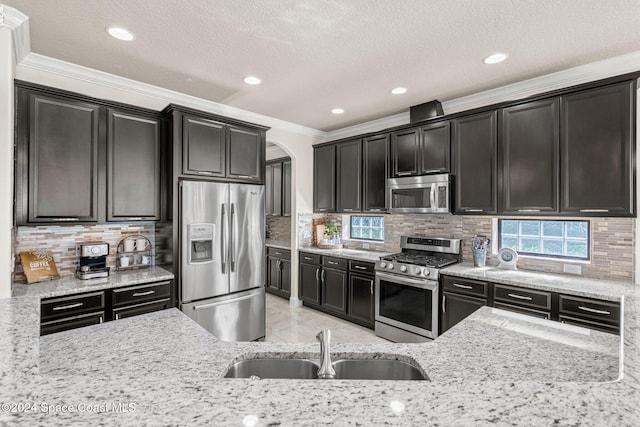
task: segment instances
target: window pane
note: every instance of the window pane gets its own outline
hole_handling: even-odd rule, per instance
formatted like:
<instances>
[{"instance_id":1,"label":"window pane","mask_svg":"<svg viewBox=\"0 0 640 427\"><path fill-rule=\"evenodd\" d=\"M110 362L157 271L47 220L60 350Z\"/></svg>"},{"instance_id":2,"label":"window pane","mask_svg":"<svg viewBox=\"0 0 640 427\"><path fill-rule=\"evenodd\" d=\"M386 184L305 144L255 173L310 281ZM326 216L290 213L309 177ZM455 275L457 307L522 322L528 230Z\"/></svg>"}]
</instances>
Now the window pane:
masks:
<instances>
[{"instance_id":1,"label":"window pane","mask_svg":"<svg viewBox=\"0 0 640 427\"><path fill-rule=\"evenodd\" d=\"M517 235L518 233L518 221L514 220L502 220L501 223L501 231L503 235L506 234Z\"/></svg>"},{"instance_id":2,"label":"window pane","mask_svg":"<svg viewBox=\"0 0 640 427\"><path fill-rule=\"evenodd\" d=\"M364 227L369 227L371 222L371 218L369 217L361 217L361 225Z\"/></svg>"},{"instance_id":3,"label":"window pane","mask_svg":"<svg viewBox=\"0 0 640 427\"><path fill-rule=\"evenodd\" d=\"M543 221L543 235L546 236L563 237L563 223L558 221Z\"/></svg>"},{"instance_id":4,"label":"window pane","mask_svg":"<svg viewBox=\"0 0 640 427\"><path fill-rule=\"evenodd\" d=\"M520 221L520 234L528 236L540 236L540 221Z\"/></svg>"},{"instance_id":5,"label":"window pane","mask_svg":"<svg viewBox=\"0 0 640 427\"><path fill-rule=\"evenodd\" d=\"M359 227L354 227L351 229L351 233L352 237L358 238L362 237L362 229Z\"/></svg>"},{"instance_id":6,"label":"window pane","mask_svg":"<svg viewBox=\"0 0 640 427\"><path fill-rule=\"evenodd\" d=\"M589 242L590 236L589 221L539 220L499 220L499 247L509 247L528 255L535 255L574 259L589 259Z\"/></svg>"},{"instance_id":7,"label":"window pane","mask_svg":"<svg viewBox=\"0 0 640 427\"><path fill-rule=\"evenodd\" d=\"M359 227L360 225L360 220L361 218L357 216L353 216L352 218L351 216L351 223L352 227Z\"/></svg>"},{"instance_id":8,"label":"window pane","mask_svg":"<svg viewBox=\"0 0 640 427\"><path fill-rule=\"evenodd\" d=\"M361 237L366 239L371 237L371 232L370 228L363 228L362 231L362 235Z\"/></svg>"},{"instance_id":9,"label":"window pane","mask_svg":"<svg viewBox=\"0 0 640 427\"><path fill-rule=\"evenodd\" d=\"M381 230L377 229L372 229L372 233L371 238L373 239L380 240L384 240L382 239L381 238Z\"/></svg>"},{"instance_id":10,"label":"window pane","mask_svg":"<svg viewBox=\"0 0 640 427\"><path fill-rule=\"evenodd\" d=\"M373 227L377 227L379 228L382 224L382 217L373 217L371 220L371 226Z\"/></svg>"},{"instance_id":11,"label":"window pane","mask_svg":"<svg viewBox=\"0 0 640 427\"><path fill-rule=\"evenodd\" d=\"M355 239L362 239L384 241L384 217L378 216L351 216L350 238Z\"/></svg>"}]
</instances>

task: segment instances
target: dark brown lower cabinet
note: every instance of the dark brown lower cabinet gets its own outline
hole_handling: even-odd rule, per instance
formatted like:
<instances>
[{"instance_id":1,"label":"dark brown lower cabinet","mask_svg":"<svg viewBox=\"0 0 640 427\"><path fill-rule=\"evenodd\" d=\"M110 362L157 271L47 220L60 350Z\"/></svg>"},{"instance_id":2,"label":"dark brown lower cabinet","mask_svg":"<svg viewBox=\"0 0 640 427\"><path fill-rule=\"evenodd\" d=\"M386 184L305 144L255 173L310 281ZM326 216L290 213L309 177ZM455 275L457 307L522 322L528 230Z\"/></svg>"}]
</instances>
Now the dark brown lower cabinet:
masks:
<instances>
[{"instance_id":1,"label":"dark brown lower cabinet","mask_svg":"<svg viewBox=\"0 0 640 427\"><path fill-rule=\"evenodd\" d=\"M299 263L299 275L300 299L307 305L315 306L316 307L320 305L320 267L317 265Z\"/></svg>"},{"instance_id":2,"label":"dark brown lower cabinet","mask_svg":"<svg viewBox=\"0 0 640 427\"><path fill-rule=\"evenodd\" d=\"M487 305L487 300L479 298L447 292L443 292L442 294L440 335L467 317L481 307Z\"/></svg>"},{"instance_id":3,"label":"dark brown lower cabinet","mask_svg":"<svg viewBox=\"0 0 640 427\"><path fill-rule=\"evenodd\" d=\"M322 285L321 290L321 305L327 310L336 312L342 314L346 314L347 290L347 272L328 268L323 268L321 274L321 281Z\"/></svg>"},{"instance_id":4,"label":"dark brown lower cabinet","mask_svg":"<svg viewBox=\"0 0 640 427\"><path fill-rule=\"evenodd\" d=\"M349 273L348 303L348 316L354 322L370 328L374 328L374 276Z\"/></svg>"},{"instance_id":5,"label":"dark brown lower cabinet","mask_svg":"<svg viewBox=\"0 0 640 427\"><path fill-rule=\"evenodd\" d=\"M267 248L267 284L266 291L272 294L285 298L289 298L291 294L291 270L290 251L276 248Z\"/></svg>"},{"instance_id":6,"label":"dark brown lower cabinet","mask_svg":"<svg viewBox=\"0 0 640 427\"><path fill-rule=\"evenodd\" d=\"M162 310L170 308L170 298L165 298L163 299L146 303L130 305L112 310L113 320L117 320L125 318L139 315L143 314Z\"/></svg>"},{"instance_id":7,"label":"dark brown lower cabinet","mask_svg":"<svg viewBox=\"0 0 640 427\"><path fill-rule=\"evenodd\" d=\"M103 323L105 316L104 311L100 311L98 312L64 318L52 321L44 322L41 323L40 336L87 326L99 324Z\"/></svg>"},{"instance_id":8,"label":"dark brown lower cabinet","mask_svg":"<svg viewBox=\"0 0 640 427\"><path fill-rule=\"evenodd\" d=\"M110 291L112 292L111 303L112 307L110 320L118 320L124 318L169 308L171 307L171 281L158 282L114 289Z\"/></svg>"}]
</instances>

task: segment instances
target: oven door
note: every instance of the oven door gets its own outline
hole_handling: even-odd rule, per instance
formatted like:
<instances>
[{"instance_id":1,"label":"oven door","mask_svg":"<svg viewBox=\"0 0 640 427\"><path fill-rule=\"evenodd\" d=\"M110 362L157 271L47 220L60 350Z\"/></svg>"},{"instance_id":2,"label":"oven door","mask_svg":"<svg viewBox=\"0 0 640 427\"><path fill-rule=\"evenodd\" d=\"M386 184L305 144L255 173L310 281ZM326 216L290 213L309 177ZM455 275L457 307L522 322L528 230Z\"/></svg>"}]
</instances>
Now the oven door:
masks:
<instances>
[{"instance_id":1,"label":"oven door","mask_svg":"<svg viewBox=\"0 0 640 427\"><path fill-rule=\"evenodd\" d=\"M418 335L435 339L438 331L438 295L439 287L437 281L422 279L415 279L376 271L375 282L375 320Z\"/></svg>"}]
</instances>

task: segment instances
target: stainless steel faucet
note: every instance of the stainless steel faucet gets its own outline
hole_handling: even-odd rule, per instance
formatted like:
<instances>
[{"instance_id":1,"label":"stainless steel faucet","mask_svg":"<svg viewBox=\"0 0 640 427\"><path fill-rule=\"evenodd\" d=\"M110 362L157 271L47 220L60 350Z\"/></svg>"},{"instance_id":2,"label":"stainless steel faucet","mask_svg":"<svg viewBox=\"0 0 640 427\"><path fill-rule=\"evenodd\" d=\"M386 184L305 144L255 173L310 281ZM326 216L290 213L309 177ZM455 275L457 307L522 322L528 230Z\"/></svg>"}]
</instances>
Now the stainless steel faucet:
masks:
<instances>
[{"instance_id":1,"label":"stainless steel faucet","mask_svg":"<svg viewBox=\"0 0 640 427\"><path fill-rule=\"evenodd\" d=\"M318 379L334 379L336 374L332 366L330 355L330 343L331 331L328 329L324 329L317 334L316 338L320 343L321 365L318 371Z\"/></svg>"}]
</instances>

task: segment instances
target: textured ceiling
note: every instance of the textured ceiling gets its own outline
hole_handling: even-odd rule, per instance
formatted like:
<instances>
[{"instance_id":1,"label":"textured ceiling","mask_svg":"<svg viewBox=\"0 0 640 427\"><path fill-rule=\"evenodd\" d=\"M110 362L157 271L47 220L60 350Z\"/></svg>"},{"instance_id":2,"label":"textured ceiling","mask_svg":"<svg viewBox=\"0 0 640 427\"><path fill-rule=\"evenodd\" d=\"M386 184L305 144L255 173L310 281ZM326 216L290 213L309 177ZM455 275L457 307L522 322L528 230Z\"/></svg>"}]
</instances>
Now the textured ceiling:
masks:
<instances>
[{"instance_id":1,"label":"textured ceiling","mask_svg":"<svg viewBox=\"0 0 640 427\"><path fill-rule=\"evenodd\" d=\"M328 131L405 111L410 106L434 99L443 101L634 51L640 50L640 0L220 0L0 0L29 16L33 52L321 130ZM121 25L136 33L135 41L127 43L110 38L104 30L109 25ZM482 58L496 50L510 53L508 61L491 67L482 63ZM252 74L264 79L260 86L247 86L241 78ZM390 94L391 88L404 85L410 91L398 97ZM347 110L340 116L329 113L335 106Z\"/></svg>"}]
</instances>

